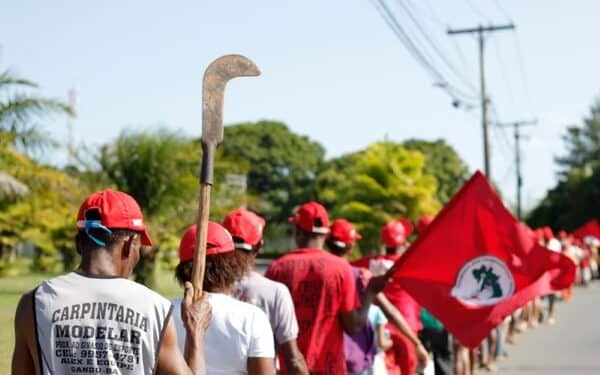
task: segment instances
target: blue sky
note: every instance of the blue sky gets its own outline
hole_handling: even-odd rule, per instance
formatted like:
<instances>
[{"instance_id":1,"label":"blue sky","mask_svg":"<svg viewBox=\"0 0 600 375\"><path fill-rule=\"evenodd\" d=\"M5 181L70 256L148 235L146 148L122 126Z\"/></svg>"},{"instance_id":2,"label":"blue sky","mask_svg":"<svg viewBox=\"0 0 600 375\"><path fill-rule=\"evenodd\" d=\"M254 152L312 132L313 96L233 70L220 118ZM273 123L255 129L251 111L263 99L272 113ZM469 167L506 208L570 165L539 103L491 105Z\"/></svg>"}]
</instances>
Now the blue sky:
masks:
<instances>
[{"instance_id":1,"label":"blue sky","mask_svg":"<svg viewBox=\"0 0 600 375\"><path fill-rule=\"evenodd\" d=\"M226 123L271 119L284 121L295 131L323 143L330 158L386 138L399 141L409 138L446 139L473 169L483 167L479 108L467 111L453 108L451 100L408 52L385 23L370 0L239 1L51 1L5 0L0 15L1 65L40 83L43 95L66 98L68 90L74 86L81 96L74 131L79 142L94 146L113 139L122 129L164 125L198 137L201 132L201 83L203 70L212 59L227 53L243 53L255 61L264 73L259 78L232 80L227 91L224 117ZM474 36L447 37L446 26L458 28L491 23L515 22L518 31L494 33L486 38L486 75L495 111L491 120L507 121L538 118L539 126L522 131L531 138L524 143L524 206L532 206L555 182L554 156L563 152L560 136L567 124L579 123L600 90L600 50L598 46L600 3L594 1L488 0L386 0L400 21L420 46L427 43L401 5L405 5L473 89L454 76L438 59L435 63L446 78L465 91L478 94L477 42ZM512 131L492 129L492 176L510 202L514 197L514 169ZM44 124L44 128L59 139L66 139L65 119L53 119ZM51 155L56 164L65 160L64 150Z\"/></svg>"}]
</instances>

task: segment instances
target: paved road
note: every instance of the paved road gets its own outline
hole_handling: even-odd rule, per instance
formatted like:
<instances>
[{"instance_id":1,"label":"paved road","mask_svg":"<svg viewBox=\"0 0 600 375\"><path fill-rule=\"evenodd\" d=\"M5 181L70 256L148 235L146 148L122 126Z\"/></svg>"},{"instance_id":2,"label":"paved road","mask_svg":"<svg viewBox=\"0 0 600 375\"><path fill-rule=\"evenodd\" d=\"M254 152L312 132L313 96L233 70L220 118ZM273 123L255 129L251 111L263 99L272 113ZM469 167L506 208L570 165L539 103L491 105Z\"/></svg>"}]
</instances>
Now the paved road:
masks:
<instances>
[{"instance_id":1,"label":"paved road","mask_svg":"<svg viewBox=\"0 0 600 375\"><path fill-rule=\"evenodd\" d=\"M558 304L557 317L557 324L553 326L543 325L520 336L515 346L508 346L509 352L509 358L499 364L500 370L497 374L502 375L546 374L551 375L557 374L566 375L600 375L600 282L596 281L590 288L578 288L569 302Z\"/></svg>"}]
</instances>

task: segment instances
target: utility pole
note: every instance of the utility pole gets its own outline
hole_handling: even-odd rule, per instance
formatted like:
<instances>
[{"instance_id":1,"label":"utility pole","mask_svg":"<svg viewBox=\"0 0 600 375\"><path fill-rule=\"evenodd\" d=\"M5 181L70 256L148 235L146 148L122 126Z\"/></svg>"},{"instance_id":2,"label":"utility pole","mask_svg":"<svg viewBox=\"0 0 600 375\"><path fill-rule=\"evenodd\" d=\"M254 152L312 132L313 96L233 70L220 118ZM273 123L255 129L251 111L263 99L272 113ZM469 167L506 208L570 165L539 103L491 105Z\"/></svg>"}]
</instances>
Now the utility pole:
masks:
<instances>
[{"instance_id":1,"label":"utility pole","mask_svg":"<svg viewBox=\"0 0 600 375\"><path fill-rule=\"evenodd\" d=\"M537 120L530 120L528 121L517 121L512 123L496 124L499 127L513 127L514 132L515 146L516 179L517 206L516 209L517 218L520 220L522 219L522 210L521 191L523 182L522 178L521 167L521 162L520 139L521 141L520 127L525 126L531 126L537 124Z\"/></svg>"},{"instance_id":2,"label":"utility pole","mask_svg":"<svg viewBox=\"0 0 600 375\"><path fill-rule=\"evenodd\" d=\"M75 165L75 159L76 153L74 137L73 128L73 123L77 115L77 109L79 98L76 89L72 88L68 93L69 99L69 106L71 110L71 114L69 115L67 120L68 142L67 148L68 156L68 165L72 166Z\"/></svg>"},{"instance_id":3,"label":"utility pole","mask_svg":"<svg viewBox=\"0 0 600 375\"><path fill-rule=\"evenodd\" d=\"M492 25L485 27L481 25L475 28L459 29L456 30L448 29L448 35L468 34L477 33L478 35L480 75L480 86L482 124L483 140L484 164L484 171L487 178L491 180L490 155L491 155L488 130L488 122L487 109L489 102L486 92L484 62L484 33L505 30L510 30L515 28L514 24L501 25Z\"/></svg>"}]
</instances>

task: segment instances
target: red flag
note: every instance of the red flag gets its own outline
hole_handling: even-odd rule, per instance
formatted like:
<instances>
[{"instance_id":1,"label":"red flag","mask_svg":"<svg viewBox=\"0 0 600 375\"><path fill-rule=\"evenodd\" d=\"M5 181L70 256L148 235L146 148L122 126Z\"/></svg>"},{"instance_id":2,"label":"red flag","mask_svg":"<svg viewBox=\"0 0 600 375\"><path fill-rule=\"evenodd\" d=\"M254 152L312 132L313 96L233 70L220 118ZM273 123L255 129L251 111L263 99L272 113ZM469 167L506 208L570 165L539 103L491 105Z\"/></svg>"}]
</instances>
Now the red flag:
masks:
<instances>
[{"instance_id":1,"label":"red flag","mask_svg":"<svg viewBox=\"0 0 600 375\"><path fill-rule=\"evenodd\" d=\"M471 348L476 347L492 329L518 308L524 305L534 297L565 289L573 283L575 275L575 264L562 254L550 251L535 242L529 230L513 217L497 196L487 180L480 172L476 172L433 221L424 236L420 237L398 261L391 272L396 281L424 307L441 321L447 329L464 345Z\"/></svg>"},{"instance_id":2,"label":"red flag","mask_svg":"<svg viewBox=\"0 0 600 375\"><path fill-rule=\"evenodd\" d=\"M583 240L587 237L591 237L595 238L600 239L600 225L596 219L592 219L587 222L573 232L574 236L582 240Z\"/></svg>"}]
</instances>

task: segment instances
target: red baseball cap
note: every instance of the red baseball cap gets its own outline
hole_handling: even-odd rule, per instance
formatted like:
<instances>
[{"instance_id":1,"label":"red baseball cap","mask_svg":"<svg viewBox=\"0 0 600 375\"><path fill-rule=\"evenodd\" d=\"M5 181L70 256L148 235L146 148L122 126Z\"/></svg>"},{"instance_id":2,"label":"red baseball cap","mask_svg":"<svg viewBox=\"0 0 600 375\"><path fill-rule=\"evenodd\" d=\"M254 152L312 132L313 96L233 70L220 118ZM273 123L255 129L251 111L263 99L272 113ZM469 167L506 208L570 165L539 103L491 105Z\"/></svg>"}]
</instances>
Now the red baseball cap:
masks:
<instances>
[{"instance_id":1,"label":"red baseball cap","mask_svg":"<svg viewBox=\"0 0 600 375\"><path fill-rule=\"evenodd\" d=\"M80 208L77 217L77 230L80 231L86 227L86 213L93 208L99 212L101 224L108 228L117 229L127 229L141 233L141 243L145 246L153 246L147 230L140 207L133 197L123 192L108 189L93 193L85 199Z\"/></svg>"},{"instance_id":2,"label":"red baseball cap","mask_svg":"<svg viewBox=\"0 0 600 375\"><path fill-rule=\"evenodd\" d=\"M403 244L406 240L407 236L407 232L405 226L399 221L393 221L388 223L381 229L380 236L380 240L386 247L391 248L399 246Z\"/></svg>"},{"instance_id":3,"label":"red baseball cap","mask_svg":"<svg viewBox=\"0 0 600 375\"><path fill-rule=\"evenodd\" d=\"M206 256L230 252L235 250L235 248L231 234L220 224L209 220L208 225L207 237ZM195 224L187 229L180 242L179 249L179 257L181 262L193 260L194 256L195 245L197 229Z\"/></svg>"},{"instance_id":4,"label":"red baseball cap","mask_svg":"<svg viewBox=\"0 0 600 375\"><path fill-rule=\"evenodd\" d=\"M293 217L287 219L298 227L310 233L325 234L329 233L329 218L326 209L319 203L312 201L300 206Z\"/></svg>"},{"instance_id":5,"label":"red baseball cap","mask_svg":"<svg viewBox=\"0 0 600 375\"><path fill-rule=\"evenodd\" d=\"M352 244L357 240L363 238L355 229L352 224L348 220L342 219L337 219L332 223L331 228L330 237L338 246L343 247L348 244Z\"/></svg>"},{"instance_id":6,"label":"red baseball cap","mask_svg":"<svg viewBox=\"0 0 600 375\"><path fill-rule=\"evenodd\" d=\"M253 212L242 207L229 213L225 218L222 225L227 229L234 238L235 247L243 250L252 251L254 246L258 244L262 240L264 227L266 223L264 219Z\"/></svg>"},{"instance_id":7,"label":"red baseball cap","mask_svg":"<svg viewBox=\"0 0 600 375\"><path fill-rule=\"evenodd\" d=\"M434 219L434 217L430 215L423 215L417 222L417 229L419 234L422 234L429 225Z\"/></svg>"},{"instance_id":8,"label":"red baseball cap","mask_svg":"<svg viewBox=\"0 0 600 375\"><path fill-rule=\"evenodd\" d=\"M554 235L551 228L548 226L544 226L543 229L544 236L546 240L550 240L550 239L554 238Z\"/></svg>"}]
</instances>

